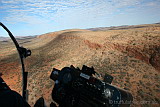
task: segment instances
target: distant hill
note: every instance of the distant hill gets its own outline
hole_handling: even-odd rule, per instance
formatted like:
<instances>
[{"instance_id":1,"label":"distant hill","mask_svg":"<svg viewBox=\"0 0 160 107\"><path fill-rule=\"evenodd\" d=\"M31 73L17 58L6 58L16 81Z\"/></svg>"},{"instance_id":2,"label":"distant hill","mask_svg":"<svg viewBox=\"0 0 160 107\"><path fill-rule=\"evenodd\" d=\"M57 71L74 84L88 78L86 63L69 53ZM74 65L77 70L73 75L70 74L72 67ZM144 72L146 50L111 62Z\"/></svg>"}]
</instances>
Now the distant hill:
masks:
<instances>
[{"instance_id":1,"label":"distant hill","mask_svg":"<svg viewBox=\"0 0 160 107\"><path fill-rule=\"evenodd\" d=\"M0 37L0 41L5 41L9 39L9 37Z\"/></svg>"},{"instance_id":2,"label":"distant hill","mask_svg":"<svg viewBox=\"0 0 160 107\"><path fill-rule=\"evenodd\" d=\"M66 30L44 34L39 36L20 39L18 39L21 45L31 49L32 51L32 56L25 59L26 69L29 73L28 79L29 99L29 104L33 106L33 105L38 98L42 96L44 97L46 101L48 106L51 101L51 93L54 83L49 77L53 67L60 69L66 66L74 65L81 68L84 64L88 66L93 66L97 72L104 76L105 72L115 77L112 84L125 89L129 91L133 94L134 100L132 107L160 107L160 95L159 91L160 85L160 80L159 76L160 70L160 24L150 24L148 25L125 26L106 28L97 28L84 30L78 29L71 30ZM11 48L0 48L0 72L3 72L3 77L5 81L9 84L11 88L19 92L21 91L21 78L20 67L18 57L15 50L10 47L12 46L3 45L0 41L1 47L5 46ZM150 103L144 103L141 101L147 101Z\"/></svg>"},{"instance_id":3,"label":"distant hill","mask_svg":"<svg viewBox=\"0 0 160 107\"><path fill-rule=\"evenodd\" d=\"M137 25L127 25L117 26L105 27L91 28L87 29L90 30L95 31L99 31L112 30L118 30L129 29L140 28L144 28L152 26L160 26L160 23L154 23L156 24L151 24Z\"/></svg>"}]
</instances>

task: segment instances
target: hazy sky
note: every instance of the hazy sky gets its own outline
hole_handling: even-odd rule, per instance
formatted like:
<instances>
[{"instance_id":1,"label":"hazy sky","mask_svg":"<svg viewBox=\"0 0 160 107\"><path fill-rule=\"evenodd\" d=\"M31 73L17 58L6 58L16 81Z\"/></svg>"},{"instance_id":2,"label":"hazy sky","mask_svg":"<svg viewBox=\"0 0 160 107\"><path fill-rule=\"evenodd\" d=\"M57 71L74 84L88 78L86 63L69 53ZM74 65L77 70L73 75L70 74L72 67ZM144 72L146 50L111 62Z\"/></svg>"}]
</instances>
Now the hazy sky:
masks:
<instances>
[{"instance_id":1,"label":"hazy sky","mask_svg":"<svg viewBox=\"0 0 160 107\"><path fill-rule=\"evenodd\" d=\"M129 25L144 24L160 22L160 0L0 0L0 21L6 25L11 31L14 35L18 36L37 35L46 33L56 31L67 29L78 28L84 29L88 28L101 27L115 26L124 25ZM5 36L4 32L0 27L0 36Z\"/></svg>"}]
</instances>

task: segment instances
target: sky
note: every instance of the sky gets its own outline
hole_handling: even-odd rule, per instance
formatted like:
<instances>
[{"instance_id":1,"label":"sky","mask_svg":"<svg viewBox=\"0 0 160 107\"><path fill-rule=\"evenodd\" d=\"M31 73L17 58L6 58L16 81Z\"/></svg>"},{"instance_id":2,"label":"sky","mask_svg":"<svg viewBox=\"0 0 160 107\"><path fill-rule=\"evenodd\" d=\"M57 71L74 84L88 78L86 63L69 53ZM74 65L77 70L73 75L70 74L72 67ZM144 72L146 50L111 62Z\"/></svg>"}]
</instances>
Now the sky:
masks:
<instances>
[{"instance_id":1,"label":"sky","mask_svg":"<svg viewBox=\"0 0 160 107\"><path fill-rule=\"evenodd\" d=\"M38 35L56 31L68 29L83 29L101 27L117 26L124 25L129 25L148 24L160 22L160 0L0 0L0 22L6 25L15 36L27 36ZM0 36L8 36L1 27L0 30Z\"/></svg>"}]
</instances>

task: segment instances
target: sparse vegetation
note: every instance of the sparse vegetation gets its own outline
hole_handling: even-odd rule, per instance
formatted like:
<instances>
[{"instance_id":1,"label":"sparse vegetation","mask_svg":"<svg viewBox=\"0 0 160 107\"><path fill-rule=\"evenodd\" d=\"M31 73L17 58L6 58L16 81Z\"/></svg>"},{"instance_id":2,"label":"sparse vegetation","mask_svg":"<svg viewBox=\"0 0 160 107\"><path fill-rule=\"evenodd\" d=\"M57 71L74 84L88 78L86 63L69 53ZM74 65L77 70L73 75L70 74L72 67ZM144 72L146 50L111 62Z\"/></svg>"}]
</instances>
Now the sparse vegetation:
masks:
<instances>
[{"instance_id":1,"label":"sparse vegetation","mask_svg":"<svg viewBox=\"0 0 160 107\"><path fill-rule=\"evenodd\" d=\"M102 31L78 30L67 30L58 32L50 33L32 38L28 38L20 39L19 40L24 46L32 50L32 56L27 58L25 62L26 66L26 70L29 72L28 79L29 98L29 102L32 106L37 99L43 96L47 99L47 103L52 101L50 94L52 89L55 83L49 79L50 74L53 67L60 69L66 66L75 65L73 66L81 67L85 64L88 66L93 66L97 72L103 75L107 73L114 77L113 84L124 89L128 90L133 94L134 100L139 101L155 101L158 103L154 105L150 103L144 104L139 104L133 103L133 107L143 107L145 104L145 107L160 107L160 89L160 75L159 77L160 69L159 61L160 57L159 55L160 39L160 24L154 25L147 25L143 27L138 27L122 29L115 28L110 30ZM11 46L11 42L7 41L8 42L0 42L5 48L0 48L0 72L4 73L3 78L10 86L14 91L21 92L21 78L20 67L16 53L16 50L11 51L15 46ZM7 47L6 44L10 44Z\"/></svg>"}]
</instances>

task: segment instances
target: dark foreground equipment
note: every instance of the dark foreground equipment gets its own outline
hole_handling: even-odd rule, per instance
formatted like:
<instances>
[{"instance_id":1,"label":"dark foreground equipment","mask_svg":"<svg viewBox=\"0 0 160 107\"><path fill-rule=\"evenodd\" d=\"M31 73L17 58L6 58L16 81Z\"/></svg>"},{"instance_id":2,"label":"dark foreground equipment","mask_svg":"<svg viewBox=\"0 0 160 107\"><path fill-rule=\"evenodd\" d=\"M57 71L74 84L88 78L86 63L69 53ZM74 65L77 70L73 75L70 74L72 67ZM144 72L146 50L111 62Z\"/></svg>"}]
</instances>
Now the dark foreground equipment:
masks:
<instances>
[{"instance_id":1,"label":"dark foreground equipment","mask_svg":"<svg viewBox=\"0 0 160 107\"><path fill-rule=\"evenodd\" d=\"M22 67L22 96L27 102L28 96L27 91L28 93L27 86L27 80L28 72L25 72L25 68L23 59L31 55L31 50L24 48L21 46L20 47L17 41L13 35L5 25L3 25L0 21L0 26L4 28L7 32L10 37L15 45L15 46L17 49L19 56Z\"/></svg>"},{"instance_id":2,"label":"dark foreground equipment","mask_svg":"<svg viewBox=\"0 0 160 107\"><path fill-rule=\"evenodd\" d=\"M79 68L75 68L75 67L71 65L71 67L65 67L61 70L60 70L53 68L53 70L50 76L51 79L55 81L55 85L52 92L52 99L58 103L60 107L129 107L132 102L133 98L131 94L128 92L122 89L116 87L110 84L112 82L113 78L112 76L108 75L105 76L104 81L101 80L94 77L92 76L97 72L95 72L93 67L91 68L88 67L84 65L81 71Z\"/></svg>"}]
</instances>

